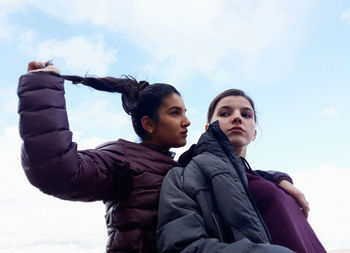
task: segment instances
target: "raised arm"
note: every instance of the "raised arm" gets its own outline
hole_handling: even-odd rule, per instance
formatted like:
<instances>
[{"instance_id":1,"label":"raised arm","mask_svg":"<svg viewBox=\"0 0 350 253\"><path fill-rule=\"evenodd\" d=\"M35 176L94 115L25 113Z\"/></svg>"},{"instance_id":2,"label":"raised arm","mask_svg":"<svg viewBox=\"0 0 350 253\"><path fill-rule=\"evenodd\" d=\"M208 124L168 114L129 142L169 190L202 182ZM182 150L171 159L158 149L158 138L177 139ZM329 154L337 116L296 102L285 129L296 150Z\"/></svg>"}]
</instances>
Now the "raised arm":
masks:
<instances>
[{"instance_id":1,"label":"raised arm","mask_svg":"<svg viewBox=\"0 0 350 253\"><path fill-rule=\"evenodd\" d=\"M225 243L221 242L216 238L210 238L206 232L204 221L196 201L186 194L181 181L183 168L172 168L163 181L160 197L158 216L157 243L158 252L196 252L204 253L208 252L227 253L280 253L292 253L292 251L286 248L274 245L258 244L254 243L247 239L243 239L232 243Z\"/></svg>"},{"instance_id":2,"label":"raised arm","mask_svg":"<svg viewBox=\"0 0 350 253\"><path fill-rule=\"evenodd\" d=\"M72 141L72 133L69 128L64 95L64 82L52 64L47 67L43 66L45 71L41 71L38 65L38 70L29 72L20 77L18 89L19 102L18 111L20 117L19 124L20 135L23 141L21 155L23 168L30 182L45 193L65 199L87 201L102 200L120 197L125 179L124 169L128 166L120 160L114 160L110 155L111 151L102 149L81 151L77 151L77 144ZM35 70L37 62L31 62L27 70Z\"/></svg>"}]
</instances>

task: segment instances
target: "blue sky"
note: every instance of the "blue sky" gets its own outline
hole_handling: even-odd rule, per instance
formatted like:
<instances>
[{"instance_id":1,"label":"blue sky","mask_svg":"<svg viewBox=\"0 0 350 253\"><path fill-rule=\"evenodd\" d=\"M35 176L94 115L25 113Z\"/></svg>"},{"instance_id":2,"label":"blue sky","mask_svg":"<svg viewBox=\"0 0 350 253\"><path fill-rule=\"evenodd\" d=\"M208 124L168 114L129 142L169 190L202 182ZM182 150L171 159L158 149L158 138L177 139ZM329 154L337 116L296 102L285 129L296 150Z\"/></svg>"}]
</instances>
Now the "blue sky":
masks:
<instances>
[{"instance_id":1,"label":"blue sky","mask_svg":"<svg viewBox=\"0 0 350 253\"><path fill-rule=\"evenodd\" d=\"M280 0L232 1L226 0L162 1L158 0L140 1L74 1L0 0L0 65L2 80L0 88L0 150L2 161L0 224L0 248L2 252L100 252L105 248L106 232L103 219L104 209L102 203L75 203L59 200L41 193L28 183L20 166L16 86L19 76L25 73L29 60L52 60L63 74L111 76L131 75L142 81L171 83L179 89L184 99L192 125L189 130L189 144L195 143L204 128L207 107L214 96L227 88L242 88L255 100L259 122L257 139L248 150L248 159L254 169L273 169L287 172L294 178L296 186L304 191L311 205L310 222L327 249L350 248L348 233L350 205L345 199L350 189L347 181L350 176L350 139L348 132L350 121L350 85L350 2L343 0L328 1L322 0ZM67 83L65 87L70 124L76 141L81 149L92 148L105 141L123 138L133 141L137 139L132 131L130 120L121 108L119 95L107 94Z\"/></svg>"}]
</instances>

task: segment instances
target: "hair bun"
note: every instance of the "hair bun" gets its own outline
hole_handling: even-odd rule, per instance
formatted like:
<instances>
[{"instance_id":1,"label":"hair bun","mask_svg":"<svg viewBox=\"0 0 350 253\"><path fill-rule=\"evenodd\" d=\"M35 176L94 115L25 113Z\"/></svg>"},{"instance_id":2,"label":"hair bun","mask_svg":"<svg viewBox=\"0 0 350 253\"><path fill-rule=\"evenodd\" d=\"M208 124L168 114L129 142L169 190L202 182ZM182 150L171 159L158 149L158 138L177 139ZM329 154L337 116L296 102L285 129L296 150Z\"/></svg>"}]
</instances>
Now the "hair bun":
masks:
<instances>
[{"instance_id":1,"label":"hair bun","mask_svg":"<svg viewBox=\"0 0 350 253\"><path fill-rule=\"evenodd\" d=\"M146 81L140 81L139 84L139 89L140 91L144 89L148 86L149 86L149 83Z\"/></svg>"}]
</instances>

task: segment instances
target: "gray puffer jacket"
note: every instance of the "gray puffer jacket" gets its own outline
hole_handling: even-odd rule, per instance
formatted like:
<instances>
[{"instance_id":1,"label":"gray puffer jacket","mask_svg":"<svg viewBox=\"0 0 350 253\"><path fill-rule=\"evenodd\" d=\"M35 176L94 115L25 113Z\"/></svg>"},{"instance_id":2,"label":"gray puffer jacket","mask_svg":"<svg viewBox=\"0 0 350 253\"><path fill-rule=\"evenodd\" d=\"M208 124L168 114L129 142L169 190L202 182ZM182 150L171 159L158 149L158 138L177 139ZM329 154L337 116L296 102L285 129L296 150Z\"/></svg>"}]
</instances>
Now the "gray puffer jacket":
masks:
<instances>
[{"instance_id":1,"label":"gray puffer jacket","mask_svg":"<svg viewBox=\"0 0 350 253\"><path fill-rule=\"evenodd\" d=\"M199 252L204 253L208 252L263 253L289 253L294 252L286 248L270 244L271 240L267 229L249 194L248 185L244 165L226 136L220 129L218 122L214 122L201 137L196 148L196 155L185 168L177 167L170 170L164 180L161 189L158 218L157 241L158 252ZM258 171L261 176L272 181L279 181L278 177L286 177L283 173L269 173Z\"/></svg>"}]
</instances>

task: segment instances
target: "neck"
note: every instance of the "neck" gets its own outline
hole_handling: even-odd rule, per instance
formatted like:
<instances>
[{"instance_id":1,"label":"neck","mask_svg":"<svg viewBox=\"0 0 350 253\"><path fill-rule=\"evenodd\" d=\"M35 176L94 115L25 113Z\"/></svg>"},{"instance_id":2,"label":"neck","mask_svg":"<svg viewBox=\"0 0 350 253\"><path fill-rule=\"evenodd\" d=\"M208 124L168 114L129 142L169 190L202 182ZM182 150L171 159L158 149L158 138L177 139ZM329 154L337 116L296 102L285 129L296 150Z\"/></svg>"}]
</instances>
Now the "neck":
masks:
<instances>
[{"instance_id":1,"label":"neck","mask_svg":"<svg viewBox=\"0 0 350 253\"><path fill-rule=\"evenodd\" d=\"M142 143L147 145L155 147L157 149L165 151L169 151L170 148L168 147L163 147L151 141L142 141Z\"/></svg>"},{"instance_id":2,"label":"neck","mask_svg":"<svg viewBox=\"0 0 350 253\"><path fill-rule=\"evenodd\" d=\"M245 158L246 158L246 147L242 147L244 148L235 148L236 152L237 152L238 156Z\"/></svg>"},{"instance_id":3,"label":"neck","mask_svg":"<svg viewBox=\"0 0 350 253\"><path fill-rule=\"evenodd\" d=\"M142 144L147 146L161 153L162 153L171 158L174 159L175 155L176 155L175 152L170 151L168 147L168 149L164 149L164 148L158 146L151 142L142 142Z\"/></svg>"}]
</instances>

